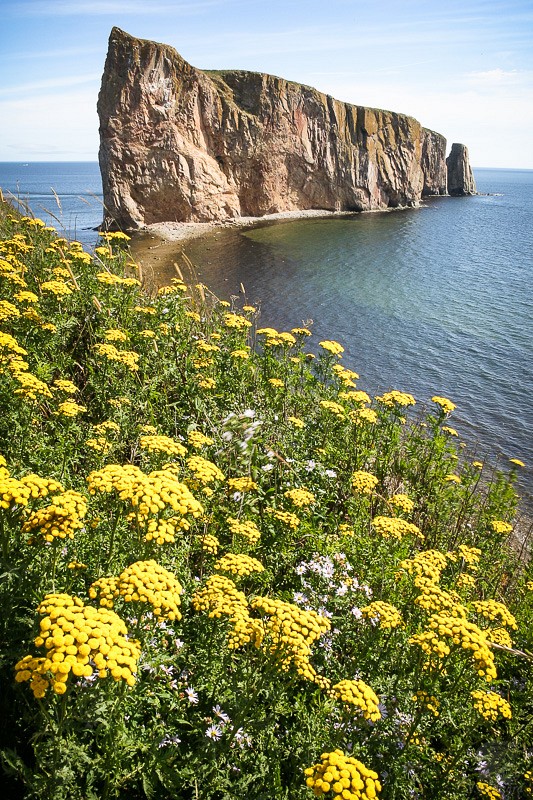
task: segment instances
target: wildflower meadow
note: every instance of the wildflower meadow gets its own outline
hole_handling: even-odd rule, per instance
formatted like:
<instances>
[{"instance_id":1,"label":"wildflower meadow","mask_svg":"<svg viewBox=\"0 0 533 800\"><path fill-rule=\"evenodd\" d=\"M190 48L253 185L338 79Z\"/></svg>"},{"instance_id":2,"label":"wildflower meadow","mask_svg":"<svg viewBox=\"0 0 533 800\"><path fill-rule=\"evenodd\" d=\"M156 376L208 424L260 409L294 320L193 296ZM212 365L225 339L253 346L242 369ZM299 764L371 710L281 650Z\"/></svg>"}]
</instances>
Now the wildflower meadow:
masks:
<instances>
[{"instance_id":1,"label":"wildflower meadow","mask_svg":"<svg viewBox=\"0 0 533 800\"><path fill-rule=\"evenodd\" d=\"M371 398L334 340L317 341L307 326L281 332L261 325L254 305L219 301L203 285L187 285L180 277L151 295L144 290L123 233L102 233L94 254L4 203L0 204L0 636L2 797L47 800L304 800L316 797L341 800L533 797L533 569L526 540L516 535L518 454L498 469L464 446L453 426L454 402L431 387L424 399L396 389Z\"/></svg>"}]
</instances>

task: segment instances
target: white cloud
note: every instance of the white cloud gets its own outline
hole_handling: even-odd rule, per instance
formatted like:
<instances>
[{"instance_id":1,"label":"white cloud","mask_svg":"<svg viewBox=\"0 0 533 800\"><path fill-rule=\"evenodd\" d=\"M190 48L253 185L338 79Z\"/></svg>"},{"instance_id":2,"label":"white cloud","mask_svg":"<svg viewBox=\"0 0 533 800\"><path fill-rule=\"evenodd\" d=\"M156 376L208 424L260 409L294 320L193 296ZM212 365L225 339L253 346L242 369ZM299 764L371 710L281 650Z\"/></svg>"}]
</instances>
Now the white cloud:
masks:
<instances>
[{"instance_id":1,"label":"white cloud","mask_svg":"<svg viewBox=\"0 0 533 800\"><path fill-rule=\"evenodd\" d=\"M476 71L468 73L466 77L469 84L476 86L487 87L504 86L522 83L528 76L527 72L515 69L507 71L497 68L485 71Z\"/></svg>"},{"instance_id":2,"label":"white cloud","mask_svg":"<svg viewBox=\"0 0 533 800\"><path fill-rule=\"evenodd\" d=\"M86 89L58 94L38 94L31 98L0 100L0 118L3 124L0 128L0 160L96 160L98 151L98 119L96 111L96 92Z\"/></svg>"},{"instance_id":3,"label":"white cloud","mask_svg":"<svg viewBox=\"0 0 533 800\"><path fill-rule=\"evenodd\" d=\"M160 14L185 15L202 13L208 8L230 2L230 0L199 0L195 2L153 2L149 0L88 0L50 0L46 2L39 0L32 0L31 2L21 3L18 8L19 12L35 16L115 16L121 14L153 16Z\"/></svg>"},{"instance_id":4,"label":"white cloud","mask_svg":"<svg viewBox=\"0 0 533 800\"><path fill-rule=\"evenodd\" d=\"M17 95L24 100L22 96L32 92L39 92L43 90L76 86L101 80L101 73L90 73L84 75L56 78L52 78L16 86L6 87L0 87L0 97L4 96Z\"/></svg>"}]
</instances>

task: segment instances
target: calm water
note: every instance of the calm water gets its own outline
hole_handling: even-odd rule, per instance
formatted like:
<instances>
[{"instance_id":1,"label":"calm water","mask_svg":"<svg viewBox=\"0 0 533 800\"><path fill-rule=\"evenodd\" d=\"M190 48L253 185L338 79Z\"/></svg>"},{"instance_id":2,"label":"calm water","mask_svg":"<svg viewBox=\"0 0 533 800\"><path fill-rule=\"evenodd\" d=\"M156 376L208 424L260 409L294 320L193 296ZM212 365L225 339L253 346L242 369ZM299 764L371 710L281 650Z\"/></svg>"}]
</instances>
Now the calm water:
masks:
<instances>
[{"instance_id":1,"label":"calm water","mask_svg":"<svg viewBox=\"0 0 533 800\"><path fill-rule=\"evenodd\" d=\"M103 215L101 178L98 164L94 162L40 162L20 163L0 162L0 185L5 197L13 202L24 212L26 203L34 213L59 231L64 231L68 237L76 239L88 247L95 245L97 236L94 229L100 225Z\"/></svg>"},{"instance_id":2,"label":"calm water","mask_svg":"<svg viewBox=\"0 0 533 800\"><path fill-rule=\"evenodd\" d=\"M395 387L409 391L425 403L434 394L444 394L458 403L451 422L469 444L493 458L521 457L528 465L520 481L525 492L533 492L533 224L533 171L475 170L478 190L488 194L472 198L434 198L423 209L358 215L345 218L315 219L272 223L245 230L227 229L189 243L158 247L162 276L174 277L173 265L182 249L196 266L199 278L221 298L239 295L242 282L248 301L261 303L262 324L285 329L313 320L314 341L333 337L345 345L344 363L361 373L360 387L374 393ZM44 209L49 209L72 235L90 246L97 240L94 230L101 221L101 182L97 163L0 164L0 187L27 201L36 215L47 218ZM52 187L60 197L61 211L57 206Z\"/></svg>"},{"instance_id":3,"label":"calm water","mask_svg":"<svg viewBox=\"0 0 533 800\"><path fill-rule=\"evenodd\" d=\"M197 267L201 280L223 299L238 293L242 282L248 301L261 301L262 323L286 329L312 318L315 342L327 337L337 339L345 346L344 362L361 374L360 387L375 392L394 387L413 392L418 400L427 401L435 393L453 398L458 407L451 420L468 442L493 458L519 457L528 464L520 484L530 493L533 489L533 224L533 171L477 170L478 191L491 194L470 198L434 198L423 209L359 215L340 219L311 219L271 224L243 231L229 230L187 244L183 249Z\"/></svg>"}]
</instances>

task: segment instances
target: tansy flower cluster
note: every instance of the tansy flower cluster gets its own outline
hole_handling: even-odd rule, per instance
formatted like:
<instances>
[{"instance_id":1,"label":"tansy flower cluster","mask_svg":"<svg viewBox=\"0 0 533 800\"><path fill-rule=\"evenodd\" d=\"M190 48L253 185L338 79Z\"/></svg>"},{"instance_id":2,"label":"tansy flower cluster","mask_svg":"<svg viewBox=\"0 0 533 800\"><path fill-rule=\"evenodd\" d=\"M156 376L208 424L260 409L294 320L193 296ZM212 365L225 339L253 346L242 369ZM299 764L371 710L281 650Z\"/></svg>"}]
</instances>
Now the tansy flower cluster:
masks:
<instances>
[{"instance_id":1,"label":"tansy flower cluster","mask_svg":"<svg viewBox=\"0 0 533 800\"><path fill-rule=\"evenodd\" d=\"M97 281L104 285L111 286L138 287L141 285L139 280L131 277L122 277L109 272L99 272L96 276Z\"/></svg>"},{"instance_id":2,"label":"tansy flower cluster","mask_svg":"<svg viewBox=\"0 0 533 800\"><path fill-rule=\"evenodd\" d=\"M494 532L498 534L507 534L511 533L512 529L513 529L511 524L504 521L498 520L492 520L490 524Z\"/></svg>"},{"instance_id":3,"label":"tansy flower cluster","mask_svg":"<svg viewBox=\"0 0 533 800\"><path fill-rule=\"evenodd\" d=\"M391 497L389 501L392 506L396 509L402 511L407 514L412 513L414 506L414 502L406 494L398 493Z\"/></svg>"},{"instance_id":4,"label":"tansy flower cluster","mask_svg":"<svg viewBox=\"0 0 533 800\"><path fill-rule=\"evenodd\" d=\"M216 561L214 567L216 571L229 573L240 576L246 576L255 572L260 572L264 571L264 566L256 559L248 555L242 554L227 553Z\"/></svg>"},{"instance_id":5,"label":"tansy flower cluster","mask_svg":"<svg viewBox=\"0 0 533 800\"><path fill-rule=\"evenodd\" d=\"M220 546L218 538L210 534L203 534L200 539L201 547L203 551L211 554L216 555Z\"/></svg>"},{"instance_id":6,"label":"tansy flower cluster","mask_svg":"<svg viewBox=\"0 0 533 800\"><path fill-rule=\"evenodd\" d=\"M207 436L198 430L195 429L188 432L187 437L189 444L196 449L200 449L206 446L212 445L214 442L213 438Z\"/></svg>"},{"instance_id":7,"label":"tansy flower cluster","mask_svg":"<svg viewBox=\"0 0 533 800\"><path fill-rule=\"evenodd\" d=\"M420 529L415 525L403 519L395 517L377 516L372 519L372 525L375 531L384 538L390 538L400 540L409 535L411 535L419 538L423 538Z\"/></svg>"},{"instance_id":8,"label":"tansy flower cluster","mask_svg":"<svg viewBox=\"0 0 533 800\"><path fill-rule=\"evenodd\" d=\"M117 578L101 579L92 585L89 593L92 600L99 595L101 604L112 608L112 601L120 595L126 603L139 603L151 605L152 612L156 617L173 621L182 619L179 609L181 603L180 596L183 590L179 582L173 574L153 560L135 562L125 569Z\"/></svg>"},{"instance_id":9,"label":"tansy flower cluster","mask_svg":"<svg viewBox=\"0 0 533 800\"><path fill-rule=\"evenodd\" d=\"M140 437L140 447L147 450L151 453L156 452L170 455L185 456L188 450L180 443L170 437L162 435L145 435Z\"/></svg>"},{"instance_id":10,"label":"tansy flower cluster","mask_svg":"<svg viewBox=\"0 0 533 800\"><path fill-rule=\"evenodd\" d=\"M457 549L457 553L460 558L462 558L467 565L472 571L476 571L482 551L478 548L468 546L461 543ZM448 557L452 560L452 555L448 553Z\"/></svg>"},{"instance_id":11,"label":"tansy flower cluster","mask_svg":"<svg viewBox=\"0 0 533 800\"><path fill-rule=\"evenodd\" d=\"M403 623L402 615L396 607L383 601L375 601L360 610L365 619L376 622L379 628L384 629L391 629L401 626Z\"/></svg>"},{"instance_id":12,"label":"tansy flower cluster","mask_svg":"<svg viewBox=\"0 0 533 800\"><path fill-rule=\"evenodd\" d=\"M422 708L432 713L435 718L440 715L440 701L434 696L422 690L418 690L412 698L414 702Z\"/></svg>"},{"instance_id":13,"label":"tansy flower cluster","mask_svg":"<svg viewBox=\"0 0 533 800\"><path fill-rule=\"evenodd\" d=\"M498 789L482 781L478 781L476 784L476 787L483 798L488 798L488 800L502 800L502 795Z\"/></svg>"},{"instance_id":14,"label":"tansy flower cluster","mask_svg":"<svg viewBox=\"0 0 533 800\"><path fill-rule=\"evenodd\" d=\"M467 621L461 617L448 616L444 614L433 614L430 619L427 630L410 638L409 643L419 645L423 651L429 655L435 654L440 658L450 654L452 645L471 652L474 665L478 675L489 682L497 677L494 659L484 632L476 625Z\"/></svg>"},{"instance_id":15,"label":"tansy flower cluster","mask_svg":"<svg viewBox=\"0 0 533 800\"><path fill-rule=\"evenodd\" d=\"M292 502L297 508L303 508L313 504L315 500L313 493L303 488L295 488L285 492L284 496Z\"/></svg>"},{"instance_id":16,"label":"tansy flower cluster","mask_svg":"<svg viewBox=\"0 0 533 800\"><path fill-rule=\"evenodd\" d=\"M77 388L73 382L69 380L65 379L57 379L53 381L53 388L58 390L67 394L74 394L77 392Z\"/></svg>"},{"instance_id":17,"label":"tansy flower cluster","mask_svg":"<svg viewBox=\"0 0 533 800\"><path fill-rule=\"evenodd\" d=\"M261 328L256 331L257 335L262 335L266 336L263 346L268 348L273 347L292 347L296 342L296 340L292 334L287 332L279 332L272 328Z\"/></svg>"},{"instance_id":18,"label":"tansy flower cluster","mask_svg":"<svg viewBox=\"0 0 533 800\"><path fill-rule=\"evenodd\" d=\"M349 414L350 420L357 426L362 426L366 424L373 425L378 422L378 415L373 409L367 408L360 408L352 411Z\"/></svg>"},{"instance_id":19,"label":"tansy flower cluster","mask_svg":"<svg viewBox=\"0 0 533 800\"><path fill-rule=\"evenodd\" d=\"M414 600L414 604L429 612L435 613L447 612L454 616L466 619L467 615L467 610L462 603L459 595L454 592L449 592L441 588L429 578L419 574L414 580L414 584L421 592Z\"/></svg>"},{"instance_id":20,"label":"tansy flower cluster","mask_svg":"<svg viewBox=\"0 0 533 800\"><path fill-rule=\"evenodd\" d=\"M332 686L331 691L333 695L340 700L347 706L361 712L364 718L375 722L381 718L381 713L379 709L379 699L372 689L363 681L359 680L343 680Z\"/></svg>"},{"instance_id":21,"label":"tansy flower cluster","mask_svg":"<svg viewBox=\"0 0 533 800\"><path fill-rule=\"evenodd\" d=\"M195 479L203 485L207 485L216 481L224 481L224 476L220 469L212 462L200 456L195 455L188 458L186 462L188 469L193 475Z\"/></svg>"},{"instance_id":22,"label":"tansy flower cluster","mask_svg":"<svg viewBox=\"0 0 533 800\"><path fill-rule=\"evenodd\" d=\"M370 495L378 484L379 482L378 478L370 473L365 471L360 470L353 473L351 479L351 483L353 491L358 494Z\"/></svg>"},{"instance_id":23,"label":"tansy flower cluster","mask_svg":"<svg viewBox=\"0 0 533 800\"><path fill-rule=\"evenodd\" d=\"M500 646L510 648L513 646L513 641L508 631L505 628L499 627L497 628L492 628L484 629L484 632L488 641Z\"/></svg>"},{"instance_id":24,"label":"tansy flower cluster","mask_svg":"<svg viewBox=\"0 0 533 800\"><path fill-rule=\"evenodd\" d=\"M439 583L442 571L447 567L447 559L445 555L439 551L434 549L424 551L420 551L411 559L404 559L399 563L399 567L410 574L425 577L434 583Z\"/></svg>"},{"instance_id":25,"label":"tansy flower cluster","mask_svg":"<svg viewBox=\"0 0 533 800\"><path fill-rule=\"evenodd\" d=\"M346 412L343 406L336 402L328 400L321 400L320 403L320 407L327 411L331 413L339 419L343 419L346 415Z\"/></svg>"},{"instance_id":26,"label":"tansy flower cluster","mask_svg":"<svg viewBox=\"0 0 533 800\"><path fill-rule=\"evenodd\" d=\"M229 488L234 491L241 492L247 492L258 489L257 483L247 476L242 476L244 477L231 478L227 481Z\"/></svg>"},{"instance_id":27,"label":"tansy flower cluster","mask_svg":"<svg viewBox=\"0 0 533 800\"><path fill-rule=\"evenodd\" d=\"M11 477L5 466L6 463L4 458L0 456L0 508L7 509L12 508L14 505L23 507L35 500L43 498L48 495L63 491L63 486L58 482L52 479L45 479L32 473L19 479Z\"/></svg>"},{"instance_id":28,"label":"tansy flower cluster","mask_svg":"<svg viewBox=\"0 0 533 800\"><path fill-rule=\"evenodd\" d=\"M381 396L376 396L377 401L390 408L394 408L395 406L406 407L411 406L416 404L416 399L410 394L396 390L392 390L385 393Z\"/></svg>"},{"instance_id":29,"label":"tansy flower cluster","mask_svg":"<svg viewBox=\"0 0 533 800\"><path fill-rule=\"evenodd\" d=\"M99 492L105 494L116 493L120 500L129 504L135 509L139 521L144 521L151 515L158 514L168 507L182 516L175 521L178 527L188 530L191 524L186 515L198 518L203 512L203 507L193 496L185 484L179 482L170 470L155 471L147 475L134 465L115 465L111 464L90 473L87 479L89 493L93 495Z\"/></svg>"},{"instance_id":30,"label":"tansy flower cluster","mask_svg":"<svg viewBox=\"0 0 533 800\"><path fill-rule=\"evenodd\" d=\"M518 627L515 616L510 613L506 606L502 603L493 599L486 599L488 600L474 601L472 605L476 612L487 619L494 621L500 621L501 625L517 631Z\"/></svg>"},{"instance_id":31,"label":"tansy flower cluster","mask_svg":"<svg viewBox=\"0 0 533 800\"><path fill-rule=\"evenodd\" d=\"M122 364L132 371L136 371L139 369L138 365L139 355L133 351L119 350L112 344L106 344L98 343L93 346L95 352L110 361Z\"/></svg>"},{"instance_id":32,"label":"tansy flower cluster","mask_svg":"<svg viewBox=\"0 0 533 800\"><path fill-rule=\"evenodd\" d=\"M269 514L279 521L286 525L291 529L295 530L299 527L300 523L300 519L296 515L291 512L271 508L267 508L265 512Z\"/></svg>"},{"instance_id":33,"label":"tansy flower cluster","mask_svg":"<svg viewBox=\"0 0 533 800\"><path fill-rule=\"evenodd\" d=\"M226 615L229 624L228 639L228 649L236 649L251 642L259 646L263 636L263 630L261 624L250 617L247 600L243 592L239 591L232 580L222 575L212 575L206 582L204 587L195 591L192 598L193 608L197 611L207 611L210 618L219 618Z\"/></svg>"},{"instance_id":34,"label":"tansy flower cluster","mask_svg":"<svg viewBox=\"0 0 533 800\"><path fill-rule=\"evenodd\" d=\"M492 721L496 721L500 716L506 719L511 719L512 713L509 703L497 693L490 691L475 690L470 693L474 700L474 708L486 719Z\"/></svg>"},{"instance_id":35,"label":"tansy flower cluster","mask_svg":"<svg viewBox=\"0 0 533 800\"><path fill-rule=\"evenodd\" d=\"M46 542L53 542L55 538L63 539L68 538L74 538L75 531L83 528L83 519L87 512L87 500L79 493L71 489L53 497L49 505L44 508L33 511L25 521L22 528L23 532L27 533L31 532L42 536Z\"/></svg>"},{"instance_id":36,"label":"tansy flower cluster","mask_svg":"<svg viewBox=\"0 0 533 800\"><path fill-rule=\"evenodd\" d=\"M64 594L48 594L37 610L43 617L40 623L40 632L35 641L36 647L45 647L47 653L45 658L35 658L27 656L16 664L16 681L21 682L28 681L36 699L42 697L50 685L56 694L65 694L69 675L87 678L96 670L100 679L111 675L116 681L123 680L130 686L134 685L140 651L138 642L128 639L126 625L114 612L104 608L98 609L84 605L81 599Z\"/></svg>"},{"instance_id":37,"label":"tansy flower cluster","mask_svg":"<svg viewBox=\"0 0 533 800\"><path fill-rule=\"evenodd\" d=\"M255 545L258 542L261 535L260 531L255 522L248 520L240 520L233 518L229 518L226 520L229 529L232 534L244 537L251 545Z\"/></svg>"},{"instance_id":38,"label":"tansy flower cluster","mask_svg":"<svg viewBox=\"0 0 533 800\"><path fill-rule=\"evenodd\" d=\"M246 318L240 315L233 313L228 312L224 316L224 324L226 328L241 330L245 330L252 326L252 322Z\"/></svg>"},{"instance_id":39,"label":"tansy flower cluster","mask_svg":"<svg viewBox=\"0 0 533 800\"><path fill-rule=\"evenodd\" d=\"M305 611L297 606L274 598L256 597L251 602L251 608L260 612L268 618L263 622L265 635L270 643L270 651L278 656L282 671L288 671L291 665L294 665L298 674L305 679L316 683L323 688L329 688L329 681L318 675L310 663L311 647L330 627L329 621L314 611Z\"/></svg>"},{"instance_id":40,"label":"tansy flower cluster","mask_svg":"<svg viewBox=\"0 0 533 800\"><path fill-rule=\"evenodd\" d=\"M329 340L326 340L319 342L319 346L328 353L337 356L341 356L344 351L344 347L335 341Z\"/></svg>"},{"instance_id":41,"label":"tansy flower cluster","mask_svg":"<svg viewBox=\"0 0 533 800\"><path fill-rule=\"evenodd\" d=\"M457 407L453 402L446 398L441 396L432 396L431 401L438 405L444 414L450 413Z\"/></svg>"},{"instance_id":42,"label":"tansy flower cluster","mask_svg":"<svg viewBox=\"0 0 533 800\"><path fill-rule=\"evenodd\" d=\"M331 792L331 797L340 800L372 800L377 797L381 790L381 785L377 773L369 769L356 758L346 755L338 749L332 752L322 753L320 762L305 770L306 784L313 792L316 797L322 797Z\"/></svg>"},{"instance_id":43,"label":"tansy flower cluster","mask_svg":"<svg viewBox=\"0 0 533 800\"><path fill-rule=\"evenodd\" d=\"M87 407L82 406L71 400L65 401L59 404L57 410L56 414L59 415L68 417L73 418L87 411Z\"/></svg>"}]
</instances>

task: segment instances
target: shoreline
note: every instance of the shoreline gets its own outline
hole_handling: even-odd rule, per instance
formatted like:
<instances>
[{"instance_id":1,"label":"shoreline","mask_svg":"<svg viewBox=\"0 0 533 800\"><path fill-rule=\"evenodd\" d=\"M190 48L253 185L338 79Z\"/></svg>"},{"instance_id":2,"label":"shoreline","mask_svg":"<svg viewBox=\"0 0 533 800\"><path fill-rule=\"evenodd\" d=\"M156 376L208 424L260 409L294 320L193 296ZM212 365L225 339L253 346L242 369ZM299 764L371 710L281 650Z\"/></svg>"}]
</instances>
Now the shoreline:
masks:
<instances>
[{"instance_id":1,"label":"shoreline","mask_svg":"<svg viewBox=\"0 0 533 800\"><path fill-rule=\"evenodd\" d=\"M352 211L333 211L308 209L310 210L301 210L278 212L261 216L242 216L230 220L213 222L162 222L147 224L133 233L155 235L169 242L178 242L198 238L213 232L226 229L236 229L252 227L265 222L284 220L293 220L309 218L321 218L354 216L366 212Z\"/></svg>"}]
</instances>

